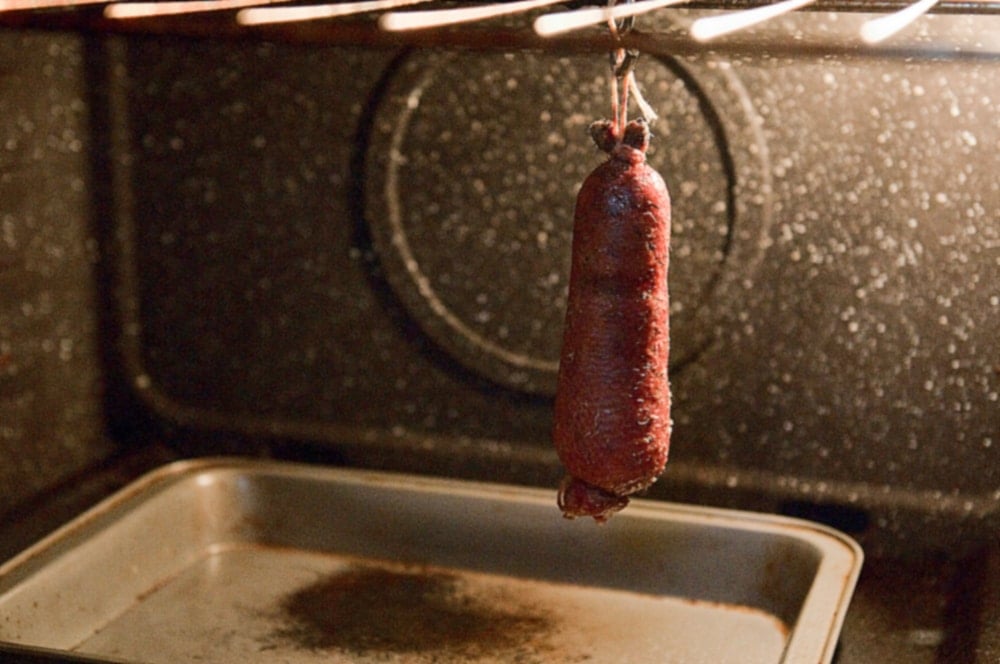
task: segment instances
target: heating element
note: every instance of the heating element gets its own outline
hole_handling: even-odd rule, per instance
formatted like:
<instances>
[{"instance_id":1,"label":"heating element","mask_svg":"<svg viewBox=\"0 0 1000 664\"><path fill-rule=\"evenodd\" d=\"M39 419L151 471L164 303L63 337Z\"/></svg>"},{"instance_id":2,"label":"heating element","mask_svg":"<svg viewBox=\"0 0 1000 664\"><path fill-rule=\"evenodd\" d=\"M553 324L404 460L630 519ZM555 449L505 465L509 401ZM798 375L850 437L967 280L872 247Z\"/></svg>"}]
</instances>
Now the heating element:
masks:
<instances>
[{"instance_id":1,"label":"heating element","mask_svg":"<svg viewBox=\"0 0 1000 664\"><path fill-rule=\"evenodd\" d=\"M640 0L617 3L563 3L559 0L522 0L482 4L444 4L426 0L366 0L330 3L293 4L288 0L197 0L110 2L106 0L3 0L0 4L0 25L120 33L155 33L267 39L301 42L385 44L404 43L425 45L444 44L470 46L487 40L513 47L539 47L557 40L559 44L592 45L615 43L622 46L649 50L654 44L678 54L705 48L697 46L800 10L827 12L860 12L877 14L860 24L855 41L874 45L888 40L928 14L1000 14L1000 3L990 0L919 0L911 4L900 0L783 0L779 2L714 2L702 0ZM656 14L669 7L683 7L701 11L704 15L687 21L687 27L665 38L655 30L631 35L624 31L611 37L568 37L564 36L595 25L635 21L637 17L655 18ZM475 27L470 35L454 28L478 24L489 25L485 32ZM723 51L747 47L738 42L721 46ZM835 51L854 50L854 45L839 44ZM976 45L957 44L958 49ZM290 23L292 28L275 28Z\"/></svg>"}]
</instances>

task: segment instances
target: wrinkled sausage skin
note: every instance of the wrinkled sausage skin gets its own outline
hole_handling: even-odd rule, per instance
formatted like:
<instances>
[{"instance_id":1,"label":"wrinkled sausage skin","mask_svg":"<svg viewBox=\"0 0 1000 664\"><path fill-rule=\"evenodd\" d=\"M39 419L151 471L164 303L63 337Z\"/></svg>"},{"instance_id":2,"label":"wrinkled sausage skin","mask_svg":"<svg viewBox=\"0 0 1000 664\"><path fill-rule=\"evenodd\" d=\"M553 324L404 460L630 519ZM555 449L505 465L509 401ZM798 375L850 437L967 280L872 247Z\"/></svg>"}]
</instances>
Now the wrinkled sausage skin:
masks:
<instances>
[{"instance_id":1,"label":"wrinkled sausage skin","mask_svg":"<svg viewBox=\"0 0 1000 664\"><path fill-rule=\"evenodd\" d=\"M558 454L568 473L559 491L559 505L566 517L590 516L602 522L627 505L629 495L649 487L663 471L668 458L670 430L670 397L668 377L669 333L667 278L669 260L670 200L664 181L645 161L650 134L644 122L630 122L619 141L610 123L595 123L591 132L598 146L610 154L587 178L578 194L574 218L571 273L555 404L553 439Z\"/></svg>"}]
</instances>

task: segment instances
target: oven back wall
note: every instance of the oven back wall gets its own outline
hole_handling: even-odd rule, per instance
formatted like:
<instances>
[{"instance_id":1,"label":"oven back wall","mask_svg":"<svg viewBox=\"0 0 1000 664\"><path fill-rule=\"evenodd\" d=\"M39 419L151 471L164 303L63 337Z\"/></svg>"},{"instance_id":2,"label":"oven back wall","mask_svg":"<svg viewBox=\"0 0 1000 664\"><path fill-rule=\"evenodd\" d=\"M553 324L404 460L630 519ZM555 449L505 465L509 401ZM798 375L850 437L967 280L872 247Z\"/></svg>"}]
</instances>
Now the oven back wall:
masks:
<instances>
[{"instance_id":1,"label":"oven back wall","mask_svg":"<svg viewBox=\"0 0 1000 664\"><path fill-rule=\"evenodd\" d=\"M119 146L130 259L136 267L125 304L134 323L130 342L139 384L160 412L194 427L316 440L366 463L516 480L510 460L552 460L548 439L575 190L600 159L586 139L586 123L607 113L604 59L570 54L393 52L146 39L131 42L115 63L115 105L129 125ZM672 275L675 429L671 466L657 494L733 503L755 490L787 503L835 504L870 513L869 527L904 538L934 531L923 517L953 529L994 519L1000 494L998 376L998 230L996 61L988 59L688 59L678 62L647 55L639 69L647 95L662 113L649 159L664 174L675 200ZM975 41L973 20L936 18L932 24L964 43ZM494 462L472 469L477 454ZM832 20L822 30L845 29Z\"/></svg>"},{"instance_id":2,"label":"oven back wall","mask_svg":"<svg viewBox=\"0 0 1000 664\"><path fill-rule=\"evenodd\" d=\"M123 324L102 340L104 355L117 356L120 337L125 380L157 420L196 441L220 431L234 446L207 451L250 451L249 439L309 444L324 460L553 485L560 474L548 438L576 188L600 158L586 136L587 123L607 113L607 60L594 54L396 51L136 37L100 41L77 66L90 71L91 159L67 153L87 194L59 184L65 170L31 174L33 208L75 205L73 233L60 257L77 256L63 289L81 309L72 319L91 335L103 308L87 309L93 273L85 198L96 204L99 255L115 255L114 272L95 301L112 302ZM997 63L996 59L804 58L659 58L647 53L639 70L645 92L661 113L649 159L664 175L675 199L671 270L675 434L670 469L654 496L772 510L832 504L855 526L927 544L936 531L990 528L1000 503L997 318L1000 314L998 243ZM86 426L71 427L80 462L106 454L100 435L100 365L91 346L88 364L63 381L59 363L44 373L48 385L70 385ZM935 18L933 23L974 44L981 20ZM7 326L26 325L19 298L4 298ZM40 353L61 318L32 334ZM819 21L830 32L845 22L804 15L788 21ZM35 275L27 294L58 291ZM50 118L49 102L40 96L31 112ZM59 217L35 233L59 235Z\"/></svg>"},{"instance_id":3,"label":"oven back wall","mask_svg":"<svg viewBox=\"0 0 1000 664\"><path fill-rule=\"evenodd\" d=\"M105 436L102 410L103 386L98 335L98 312L94 278L99 246L92 233L89 169L88 108L81 39L24 33L0 33L0 519L5 512L111 454L116 446Z\"/></svg>"},{"instance_id":4,"label":"oven back wall","mask_svg":"<svg viewBox=\"0 0 1000 664\"><path fill-rule=\"evenodd\" d=\"M127 301L138 384L164 414L193 426L315 439L342 451L344 440L370 440L369 451L404 449L409 454L376 462L403 466L424 455L423 472L470 472L470 459L497 453L475 474L510 480L510 459L552 459L548 441L575 190L600 159L586 138L587 122L606 114L606 63L599 57L568 54L391 52L145 39L132 42L113 61L115 109L126 126L119 146L133 276ZM648 54L639 70L647 95L661 113L649 160L664 174L675 200L671 271L675 437L670 470L655 491L688 499L735 502L754 490L791 503L829 503L877 513L867 524L902 537L930 527L899 516L911 509L950 527L984 522L1000 501L998 294L997 67L995 59L812 58L660 59ZM978 20L937 18L929 24L963 43L975 43ZM441 453L442 441L464 441L468 456ZM674 493L683 484L706 492ZM844 29L831 19L822 30Z\"/></svg>"}]
</instances>

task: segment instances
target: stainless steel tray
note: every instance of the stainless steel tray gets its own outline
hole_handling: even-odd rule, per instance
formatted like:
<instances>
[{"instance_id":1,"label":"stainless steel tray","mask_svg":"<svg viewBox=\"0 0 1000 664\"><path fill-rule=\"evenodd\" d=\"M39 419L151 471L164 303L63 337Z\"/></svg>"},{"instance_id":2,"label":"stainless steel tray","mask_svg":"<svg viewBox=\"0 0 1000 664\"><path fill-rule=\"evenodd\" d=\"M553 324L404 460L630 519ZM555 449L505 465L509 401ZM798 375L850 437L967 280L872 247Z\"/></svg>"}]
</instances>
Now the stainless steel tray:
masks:
<instances>
[{"instance_id":1,"label":"stainless steel tray","mask_svg":"<svg viewBox=\"0 0 1000 664\"><path fill-rule=\"evenodd\" d=\"M149 474L0 567L0 643L85 654L109 661L146 662L520 662L666 662L829 663L863 557L856 543L829 528L787 518L638 500L606 525L561 519L552 491L270 462L215 459L175 463Z\"/></svg>"}]
</instances>

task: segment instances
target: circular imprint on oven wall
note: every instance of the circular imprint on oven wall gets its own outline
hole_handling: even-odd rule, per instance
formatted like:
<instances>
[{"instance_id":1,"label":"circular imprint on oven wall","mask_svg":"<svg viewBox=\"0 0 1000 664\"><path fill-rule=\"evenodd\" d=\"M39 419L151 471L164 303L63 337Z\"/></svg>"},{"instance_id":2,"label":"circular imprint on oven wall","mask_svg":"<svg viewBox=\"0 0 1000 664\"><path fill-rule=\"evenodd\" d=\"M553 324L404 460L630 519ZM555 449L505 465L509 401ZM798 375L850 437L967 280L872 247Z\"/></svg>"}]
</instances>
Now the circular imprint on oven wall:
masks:
<instances>
[{"instance_id":1,"label":"circular imprint on oven wall","mask_svg":"<svg viewBox=\"0 0 1000 664\"><path fill-rule=\"evenodd\" d=\"M423 331L463 365L497 383L529 393L554 395L569 274L573 212L576 194L585 177L603 158L587 134L589 124L610 114L608 59L593 55L557 56L549 54L447 54L422 52L407 57L393 73L375 109L364 167L365 215L377 253L391 288ZM704 65L697 71L671 60L643 59L636 73L643 93L661 117L651 125L654 136L647 160L664 176L672 196L671 293L672 371L682 371L711 343L717 324L714 308L735 259L743 271L753 262L736 247L747 211L759 227L766 204L739 201L741 180L759 181L766 153L757 134L741 128L759 126L743 116L752 110L727 68Z\"/></svg>"}]
</instances>

